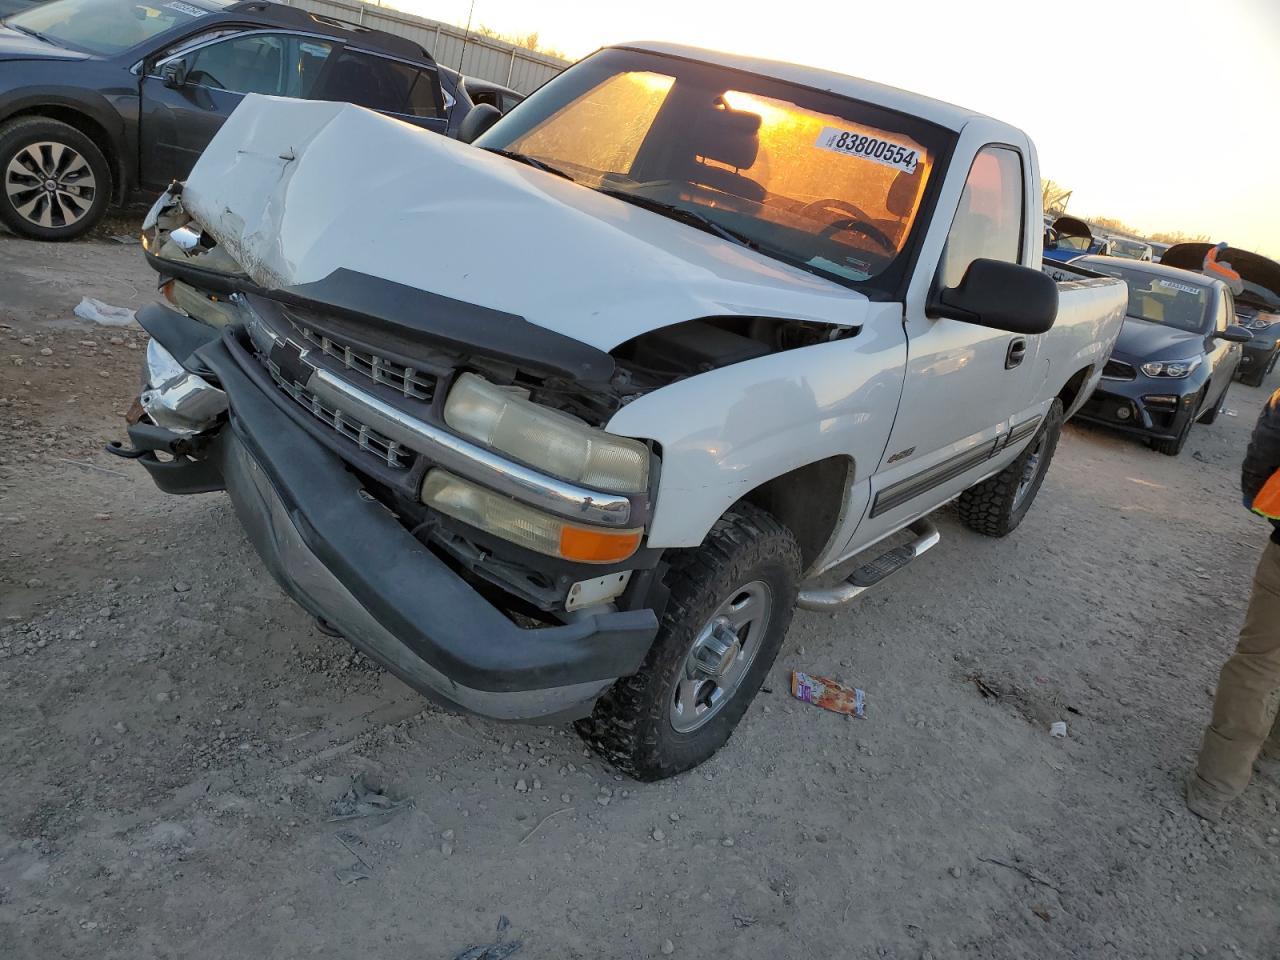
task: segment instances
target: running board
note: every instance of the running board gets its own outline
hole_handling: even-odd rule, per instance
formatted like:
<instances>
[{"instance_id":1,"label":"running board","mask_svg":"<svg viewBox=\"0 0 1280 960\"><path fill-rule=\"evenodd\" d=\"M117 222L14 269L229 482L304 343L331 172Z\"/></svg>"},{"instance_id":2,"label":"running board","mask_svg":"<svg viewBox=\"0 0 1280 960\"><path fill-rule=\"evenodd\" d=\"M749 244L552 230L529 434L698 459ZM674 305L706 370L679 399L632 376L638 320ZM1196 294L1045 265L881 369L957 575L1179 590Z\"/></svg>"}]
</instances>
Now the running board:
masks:
<instances>
[{"instance_id":1,"label":"running board","mask_svg":"<svg viewBox=\"0 0 1280 960\"><path fill-rule=\"evenodd\" d=\"M920 519L907 527L916 537L911 542L894 548L858 567L843 581L833 587L824 589L801 590L797 605L803 609L815 611L833 610L848 604L869 589L903 568L938 544L941 538L939 531L928 519Z\"/></svg>"}]
</instances>

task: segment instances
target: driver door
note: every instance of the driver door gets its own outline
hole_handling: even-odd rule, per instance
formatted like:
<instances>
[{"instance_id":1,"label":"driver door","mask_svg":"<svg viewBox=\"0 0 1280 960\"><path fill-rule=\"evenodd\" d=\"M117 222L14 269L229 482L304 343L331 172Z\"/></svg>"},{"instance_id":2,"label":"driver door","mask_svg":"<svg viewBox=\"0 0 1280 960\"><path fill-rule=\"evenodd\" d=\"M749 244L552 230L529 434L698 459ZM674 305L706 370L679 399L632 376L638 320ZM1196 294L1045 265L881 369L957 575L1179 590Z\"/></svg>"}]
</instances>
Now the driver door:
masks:
<instances>
[{"instance_id":1,"label":"driver door","mask_svg":"<svg viewBox=\"0 0 1280 960\"><path fill-rule=\"evenodd\" d=\"M185 178L206 146L247 93L306 98L334 47L328 41L281 32L258 31L219 38L152 63L141 83L140 166L142 184L149 189L161 189L173 180ZM185 68L185 83L170 88L161 76L166 65L180 61Z\"/></svg>"},{"instance_id":2,"label":"driver door","mask_svg":"<svg viewBox=\"0 0 1280 960\"><path fill-rule=\"evenodd\" d=\"M909 356L903 395L884 458L872 480L872 500L868 515L858 530L859 542L868 542L943 504L989 471L992 460L1009 440L1010 429L1025 431L1038 419L1034 400L1048 370L1038 358L1041 336L1016 334L908 309L905 319ZM985 258L1026 264L1028 247L1025 235L1031 180L1025 155L1014 147L992 143L977 153L948 233L935 283L944 287L958 286L973 259Z\"/></svg>"}]
</instances>

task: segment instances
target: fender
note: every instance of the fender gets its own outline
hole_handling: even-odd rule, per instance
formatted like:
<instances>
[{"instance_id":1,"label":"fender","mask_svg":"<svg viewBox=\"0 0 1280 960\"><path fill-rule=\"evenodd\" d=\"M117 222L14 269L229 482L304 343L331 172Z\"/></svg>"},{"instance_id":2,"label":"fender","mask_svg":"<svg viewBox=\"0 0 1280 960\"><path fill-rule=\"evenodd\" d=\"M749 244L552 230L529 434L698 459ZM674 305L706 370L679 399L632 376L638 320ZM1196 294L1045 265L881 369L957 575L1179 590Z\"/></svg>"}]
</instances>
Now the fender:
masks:
<instances>
[{"instance_id":1,"label":"fender","mask_svg":"<svg viewBox=\"0 0 1280 960\"><path fill-rule=\"evenodd\" d=\"M898 304L872 304L857 336L762 357L691 377L657 390L629 403L612 418L606 428L614 434L656 441L661 445L663 462L659 478L654 517L647 541L651 547L670 548L697 546L717 519L732 505L760 485L798 468L835 455L852 458L856 474L855 490L864 489L870 472L882 457L904 383L907 345Z\"/></svg>"},{"instance_id":2,"label":"fender","mask_svg":"<svg viewBox=\"0 0 1280 960\"><path fill-rule=\"evenodd\" d=\"M0 98L0 123L19 115L47 115L54 119L65 119L68 113L78 114L105 132L108 142L99 144L112 166L117 198L122 198L137 186L137 154L136 133L138 110L137 89L121 88L114 91L112 100L93 90L53 83L24 86Z\"/></svg>"}]
</instances>

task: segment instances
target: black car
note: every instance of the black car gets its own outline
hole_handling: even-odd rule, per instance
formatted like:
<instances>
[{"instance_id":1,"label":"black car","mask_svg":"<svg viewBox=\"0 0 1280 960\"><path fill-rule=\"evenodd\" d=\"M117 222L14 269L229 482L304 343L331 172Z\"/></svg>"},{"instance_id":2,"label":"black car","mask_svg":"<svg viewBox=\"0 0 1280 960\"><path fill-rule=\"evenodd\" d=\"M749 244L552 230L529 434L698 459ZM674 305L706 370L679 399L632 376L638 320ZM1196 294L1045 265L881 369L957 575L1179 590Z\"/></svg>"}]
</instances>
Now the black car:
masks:
<instances>
[{"instance_id":1,"label":"black car","mask_svg":"<svg viewBox=\"0 0 1280 960\"><path fill-rule=\"evenodd\" d=\"M229 3L219 0L52 0L0 21L0 220L22 235L45 240L69 240L92 228L112 200L123 201L136 191L160 192L171 180L185 178L209 141L246 93L356 103L437 132L454 134L471 104L456 74L439 68L426 50L404 38L263 0Z\"/></svg>"},{"instance_id":2,"label":"black car","mask_svg":"<svg viewBox=\"0 0 1280 960\"><path fill-rule=\"evenodd\" d=\"M1252 386L1261 386L1280 360L1280 263L1252 252L1228 246L1217 258L1240 274L1244 290L1235 296L1236 321L1253 334L1253 338L1245 347L1238 374L1241 381ZM1200 270L1211 243L1185 243L1170 247L1163 255L1160 262L1190 270Z\"/></svg>"},{"instance_id":3,"label":"black car","mask_svg":"<svg viewBox=\"0 0 1280 960\"><path fill-rule=\"evenodd\" d=\"M1153 448L1172 457L1181 452L1194 422L1213 423L1222 407L1232 378L1241 360L1241 344L1250 341L1250 332L1235 324L1232 294L1221 281L1174 267L1091 255L1073 260L1070 265L1125 280L1130 291L1127 315L1113 353L1104 368L1101 383L1078 416L1148 438Z\"/></svg>"},{"instance_id":4,"label":"black car","mask_svg":"<svg viewBox=\"0 0 1280 960\"><path fill-rule=\"evenodd\" d=\"M473 77L464 77L463 82L471 101L476 104L485 103L493 106L504 115L525 98L523 94L503 85Z\"/></svg>"}]
</instances>

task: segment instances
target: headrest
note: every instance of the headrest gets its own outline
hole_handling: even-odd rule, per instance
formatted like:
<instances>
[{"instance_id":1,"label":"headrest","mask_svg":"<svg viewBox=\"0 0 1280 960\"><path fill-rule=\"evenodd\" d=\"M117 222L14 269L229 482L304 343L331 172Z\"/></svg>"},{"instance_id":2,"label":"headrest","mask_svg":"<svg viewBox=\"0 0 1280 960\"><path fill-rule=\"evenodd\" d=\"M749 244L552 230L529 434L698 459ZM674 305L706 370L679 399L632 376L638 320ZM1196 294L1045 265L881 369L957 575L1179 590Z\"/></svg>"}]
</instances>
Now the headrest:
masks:
<instances>
[{"instance_id":1,"label":"headrest","mask_svg":"<svg viewBox=\"0 0 1280 960\"><path fill-rule=\"evenodd\" d=\"M694 149L697 156L723 163L738 169L747 169L754 165L759 151L759 132L763 118L758 114L736 110L726 107L717 107L704 114L696 121Z\"/></svg>"},{"instance_id":2,"label":"headrest","mask_svg":"<svg viewBox=\"0 0 1280 960\"><path fill-rule=\"evenodd\" d=\"M907 218L912 212L920 186L921 179L918 167L915 173L900 172L895 178L887 195L885 205L888 212L901 219Z\"/></svg>"}]
</instances>

